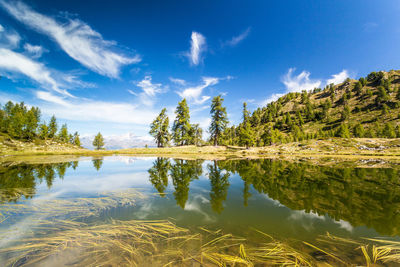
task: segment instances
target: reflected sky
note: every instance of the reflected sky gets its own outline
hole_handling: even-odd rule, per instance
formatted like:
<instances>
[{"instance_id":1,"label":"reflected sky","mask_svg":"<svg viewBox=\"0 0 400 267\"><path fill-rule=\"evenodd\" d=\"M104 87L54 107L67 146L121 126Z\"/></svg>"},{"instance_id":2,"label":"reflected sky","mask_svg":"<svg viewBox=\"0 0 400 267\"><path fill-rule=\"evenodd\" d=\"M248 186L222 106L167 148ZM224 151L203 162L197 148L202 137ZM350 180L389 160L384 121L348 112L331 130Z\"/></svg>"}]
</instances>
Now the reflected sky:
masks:
<instances>
[{"instance_id":1,"label":"reflected sky","mask_svg":"<svg viewBox=\"0 0 400 267\"><path fill-rule=\"evenodd\" d=\"M177 224L190 228L205 226L241 235L252 227L284 238L311 239L318 235L328 232L341 236L357 237L362 236L397 235L396 220L387 225L384 211L376 215L362 214L365 210L365 203L371 206L400 205L400 199L396 192L392 192L394 186L398 186L394 177L398 174L395 170L375 169L343 169L314 166L277 161L193 161L153 158L148 157L144 158L120 156L100 158L83 158L78 162L52 164L55 175L50 183L44 174L50 172L47 164L31 165L14 165L0 170L0 182L2 190L11 190L19 184L14 182L16 177L24 184L32 184L35 190L32 199L25 200L29 203L41 198L56 199L100 196L102 192L124 190L128 188L135 188L147 194L147 198L130 207L124 207L107 215L117 219L173 219ZM380 182L391 188L379 187L379 192L370 192L371 176L378 176ZM25 218L13 226L19 229L29 229L30 218ZM342 205L350 205L347 210L341 210ZM355 215L351 218L346 212L351 212ZM25 201L23 195L19 201ZM336 205L338 210L332 210Z\"/></svg>"}]
</instances>

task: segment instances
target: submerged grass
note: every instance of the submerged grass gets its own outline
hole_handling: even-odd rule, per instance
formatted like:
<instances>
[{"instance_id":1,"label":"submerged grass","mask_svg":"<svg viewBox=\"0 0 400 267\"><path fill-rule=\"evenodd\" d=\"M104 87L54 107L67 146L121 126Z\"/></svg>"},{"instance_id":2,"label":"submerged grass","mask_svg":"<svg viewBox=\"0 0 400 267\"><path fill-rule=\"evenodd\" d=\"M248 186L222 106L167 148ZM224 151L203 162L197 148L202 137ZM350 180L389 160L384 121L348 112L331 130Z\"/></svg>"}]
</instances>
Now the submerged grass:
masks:
<instances>
[{"instance_id":1,"label":"submerged grass","mask_svg":"<svg viewBox=\"0 0 400 267\"><path fill-rule=\"evenodd\" d=\"M373 265L377 266L400 262L400 242L391 240L375 239L352 240L338 237L328 234L317 238L318 245L305 242L290 243L280 241L265 233L256 229L252 230L258 241L225 233L222 229L212 230L200 226L198 232L180 227L168 220L115 220L109 217L99 220L100 213L111 208L134 205L136 200L148 197L132 189L121 192L103 192L98 197L67 199L35 199L26 203L5 204L1 206L2 216L1 222L10 217L14 217L20 214L29 215L29 226L26 232L12 239L13 231L9 231L15 226L19 231L18 224L7 220L0 226L11 225L0 232L0 261L3 266L180 266L309 266ZM94 216L96 220L86 219Z\"/></svg>"}]
</instances>

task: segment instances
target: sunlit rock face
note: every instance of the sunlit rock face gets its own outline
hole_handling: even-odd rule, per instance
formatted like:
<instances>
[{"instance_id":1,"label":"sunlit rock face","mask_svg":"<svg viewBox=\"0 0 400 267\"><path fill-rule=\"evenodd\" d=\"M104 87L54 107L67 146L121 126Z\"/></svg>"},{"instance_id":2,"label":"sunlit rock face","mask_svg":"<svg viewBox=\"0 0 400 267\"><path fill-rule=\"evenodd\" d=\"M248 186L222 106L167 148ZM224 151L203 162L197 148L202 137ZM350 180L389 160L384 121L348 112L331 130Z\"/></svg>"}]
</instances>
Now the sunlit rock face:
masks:
<instances>
[{"instance_id":1,"label":"sunlit rock face","mask_svg":"<svg viewBox=\"0 0 400 267\"><path fill-rule=\"evenodd\" d=\"M105 149L121 149L139 147L146 147L144 146L152 147L156 146L152 138L148 136L137 136L132 133L127 133L120 135L114 135L104 136L105 144ZM81 139L82 146L86 148L93 149L92 143L95 135L90 135L88 136L82 136Z\"/></svg>"}]
</instances>

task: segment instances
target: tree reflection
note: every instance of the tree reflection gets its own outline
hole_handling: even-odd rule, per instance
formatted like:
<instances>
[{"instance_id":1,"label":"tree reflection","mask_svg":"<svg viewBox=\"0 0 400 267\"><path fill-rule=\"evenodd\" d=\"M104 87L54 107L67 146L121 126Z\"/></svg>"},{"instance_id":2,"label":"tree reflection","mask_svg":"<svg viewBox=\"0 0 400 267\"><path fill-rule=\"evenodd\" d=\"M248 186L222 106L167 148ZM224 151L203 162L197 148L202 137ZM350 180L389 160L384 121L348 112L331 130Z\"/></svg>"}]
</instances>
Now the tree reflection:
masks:
<instances>
[{"instance_id":1,"label":"tree reflection","mask_svg":"<svg viewBox=\"0 0 400 267\"><path fill-rule=\"evenodd\" d=\"M170 173L175 190L174 195L177 204L184 210L188 197L189 189L189 185L192 180L198 179L202 172L202 162L204 161L198 160L184 160L176 159L171 167Z\"/></svg>"},{"instance_id":2,"label":"tree reflection","mask_svg":"<svg viewBox=\"0 0 400 267\"><path fill-rule=\"evenodd\" d=\"M67 169L72 166L72 162L61 162L63 163L43 164L22 164L7 166L0 166L0 203L12 202L16 202L22 197L31 198L35 195L37 183L45 182L48 188L51 188L56 177L62 179L65 175Z\"/></svg>"},{"instance_id":3,"label":"tree reflection","mask_svg":"<svg viewBox=\"0 0 400 267\"><path fill-rule=\"evenodd\" d=\"M223 209L223 203L226 199L229 186L229 179L230 173L222 169L217 166L217 161L214 161L213 164L207 164L208 170L208 174L210 181L211 185L210 200L211 206L214 211L218 213L221 213Z\"/></svg>"},{"instance_id":4,"label":"tree reflection","mask_svg":"<svg viewBox=\"0 0 400 267\"><path fill-rule=\"evenodd\" d=\"M155 188L160 194L160 195L164 197L165 196L164 192L166 188L168 185L168 173L170 169L171 165L169 159L158 157L154 162L152 167L148 170L149 176L150 181Z\"/></svg>"},{"instance_id":5,"label":"tree reflection","mask_svg":"<svg viewBox=\"0 0 400 267\"><path fill-rule=\"evenodd\" d=\"M96 158L92 160L93 166L98 172L102 166L103 162L103 158Z\"/></svg>"}]
</instances>

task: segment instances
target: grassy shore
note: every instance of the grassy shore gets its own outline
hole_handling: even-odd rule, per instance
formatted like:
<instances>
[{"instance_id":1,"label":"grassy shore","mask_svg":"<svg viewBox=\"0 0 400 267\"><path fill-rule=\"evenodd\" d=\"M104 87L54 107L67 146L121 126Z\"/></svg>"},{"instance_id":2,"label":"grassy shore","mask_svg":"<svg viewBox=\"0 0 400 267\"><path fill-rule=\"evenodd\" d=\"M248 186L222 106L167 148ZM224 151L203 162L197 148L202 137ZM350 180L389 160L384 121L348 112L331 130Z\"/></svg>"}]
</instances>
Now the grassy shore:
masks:
<instances>
[{"instance_id":1,"label":"grassy shore","mask_svg":"<svg viewBox=\"0 0 400 267\"><path fill-rule=\"evenodd\" d=\"M26 145L11 149L2 149L0 153L0 161L16 161L35 160L33 156L42 156L40 161L47 157L50 161L62 159L69 160L82 156L102 156L119 155L142 156L151 156L190 159L219 160L228 159L277 158L287 160L304 160L320 162L331 162L331 159L335 159L335 162L340 161L377 162L377 164L382 164L382 162L400 163L400 139L356 138L347 139L335 138L325 140L309 140L265 147L255 147L247 149L243 147L225 146L191 146L156 148L137 148L114 150L91 150L75 147L68 145L63 147L58 144L55 149L53 145L37 147Z\"/></svg>"}]
</instances>

